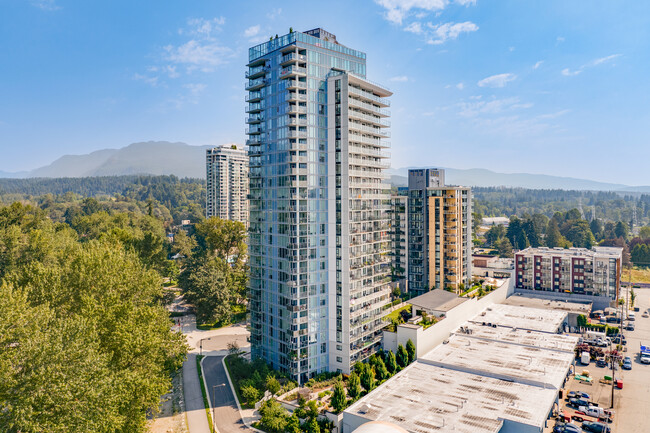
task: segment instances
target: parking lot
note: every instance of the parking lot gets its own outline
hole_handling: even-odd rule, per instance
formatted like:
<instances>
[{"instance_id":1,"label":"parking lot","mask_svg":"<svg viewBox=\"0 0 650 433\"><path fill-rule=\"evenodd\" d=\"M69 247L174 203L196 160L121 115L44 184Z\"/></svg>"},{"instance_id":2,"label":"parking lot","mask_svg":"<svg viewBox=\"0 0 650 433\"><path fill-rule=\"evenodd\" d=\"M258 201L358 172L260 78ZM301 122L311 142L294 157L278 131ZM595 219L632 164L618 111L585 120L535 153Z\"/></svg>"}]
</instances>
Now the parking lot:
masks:
<instances>
[{"instance_id":1,"label":"parking lot","mask_svg":"<svg viewBox=\"0 0 650 433\"><path fill-rule=\"evenodd\" d=\"M650 318L643 318L642 313L650 307L650 289L642 289L638 288L634 290L636 294L636 306L640 307L640 311L636 315L636 331L624 331L627 342L623 356L629 356L632 360L632 370L622 370L619 366L615 372L615 377L623 380L623 389L614 389L614 419L610 426L613 432L619 433L647 433L650 429L650 421L646 419L646 411L650 404L650 365L641 364L639 360L639 349L641 344L650 344ZM581 373L584 369L588 370L593 380L591 384L580 382L571 377L566 384L566 391L579 391L588 393L592 401L597 403L601 407L608 410L611 406L612 386L600 383L600 379L613 374L611 368L600 368L592 361L589 366L583 366L576 362L576 373ZM568 402L562 400L561 405L563 410ZM553 422L550 422L547 431L552 431ZM627 296L626 289L622 289L622 296ZM574 409L568 408L567 413L573 413ZM579 426L579 422L573 421Z\"/></svg>"}]
</instances>

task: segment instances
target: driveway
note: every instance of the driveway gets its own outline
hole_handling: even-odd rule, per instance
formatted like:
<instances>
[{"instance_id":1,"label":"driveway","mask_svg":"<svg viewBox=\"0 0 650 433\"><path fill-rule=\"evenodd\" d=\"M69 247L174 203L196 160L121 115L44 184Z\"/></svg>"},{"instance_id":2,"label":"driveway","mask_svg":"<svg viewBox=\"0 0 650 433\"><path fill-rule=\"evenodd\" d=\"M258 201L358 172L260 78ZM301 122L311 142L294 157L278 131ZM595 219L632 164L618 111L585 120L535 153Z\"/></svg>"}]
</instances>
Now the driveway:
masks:
<instances>
[{"instance_id":1,"label":"driveway","mask_svg":"<svg viewBox=\"0 0 650 433\"><path fill-rule=\"evenodd\" d=\"M203 370L210 396L213 414L219 433L241 433L249 430L243 423L233 395L229 385L225 370L222 363L223 356L208 356L203 361Z\"/></svg>"}]
</instances>

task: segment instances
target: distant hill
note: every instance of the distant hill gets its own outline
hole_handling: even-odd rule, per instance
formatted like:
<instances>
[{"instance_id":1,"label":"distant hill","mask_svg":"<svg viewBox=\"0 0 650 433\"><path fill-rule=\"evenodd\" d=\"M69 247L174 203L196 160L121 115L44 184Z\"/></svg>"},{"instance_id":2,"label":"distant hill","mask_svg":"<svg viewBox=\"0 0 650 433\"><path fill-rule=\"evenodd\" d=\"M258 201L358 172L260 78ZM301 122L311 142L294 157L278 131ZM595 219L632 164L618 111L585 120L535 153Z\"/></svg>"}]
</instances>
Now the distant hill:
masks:
<instances>
[{"instance_id":1,"label":"distant hill","mask_svg":"<svg viewBox=\"0 0 650 433\"><path fill-rule=\"evenodd\" d=\"M46 177L50 178L63 177L81 177L94 176L93 172L101 166L113 155L121 151L114 149L104 149L84 155L66 155L59 158L49 165L35 169L28 173L28 177Z\"/></svg>"},{"instance_id":2,"label":"distant hill","mask_svg":"<svg viewBox=\"0 0 650 433\"><path fill-rule=\"evenodd\" d=\"M584 179L537 174L517 173L499 173L485 169L461 169L445 168L446 183L453 185L475 186L488 187L497 186L516 187L532 189L590 190L632 192L650 192L650 186L642 186L632 187L622 184L607 183ZM408 180L408 169L418 167L410 167L406 168L394 169L389 170L390 178L390 183L396 186L407 186Z\"/></svg>"},{"instance_id":3,"label":"distant hill","mask_svg":"<svg viewBox=\"0 0 650 433\"><path fill-rule=\"evenodd\" d=\"M46 166L38 168L28 172L14 173L0 172L0 177L27 178L38 177L51 178L74 177L116 176L131 175L175 175L181 178L205 178L205 150L212 146L193 146L180 142L150 141L146 142L135 143L120 149L108 149L100 150L84 155L65 155Z\"/></svg>"},{"instance_id":4,"label":"distant hill","mask_svg":"<svg viewBox=\"0 0 650 433\"><path fill-rule=\"evenodd\" d=\"M82 155L66 155L46 166L27 172L8 173L0 171L0 177L23 178L43 177L48 178L138 175L173 175L183 178L205 178L205 150L213 146L192 146L182 142L150 141L135 143L120 149L105 149ZM446 179L448 184L489 187L498 186L539 189L589 190L626 192L631 194L650 193L650 186L631 186L576 178L524 173L499 173L485 169L460 169L446 168ZM409 167L388 170L391 184L398 186L407 186L408 169L417 167Z\"/></svg>"}]
</instances>

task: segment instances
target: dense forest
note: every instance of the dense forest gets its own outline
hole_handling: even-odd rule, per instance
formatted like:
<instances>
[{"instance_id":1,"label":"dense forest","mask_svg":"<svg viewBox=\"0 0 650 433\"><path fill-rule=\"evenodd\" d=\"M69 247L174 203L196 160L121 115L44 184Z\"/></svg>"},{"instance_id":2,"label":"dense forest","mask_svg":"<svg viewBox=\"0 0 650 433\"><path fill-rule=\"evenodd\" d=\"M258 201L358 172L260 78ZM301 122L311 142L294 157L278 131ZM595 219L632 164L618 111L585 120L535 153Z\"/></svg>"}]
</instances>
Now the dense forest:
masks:
<instances>
[{"instance_id":1,"label":"dense forest","mask_svg":"<svg viewBox=\"0 0 650 433\"><path fill-rule=\"evenodd\" d=\"M474 200L473 212L489 217L504 216L509 217L515 215L520 217L526 214L543 214L550 218L557 212L566 212L576 208L580 213L582 218L590 220L594 218L604 221L624 221L630 224L634 221L636 212L636 220L633 224L639 226L650 224L650 194L622 194L614 192L595 191L538 190L518 188L492 187L476 187L472 189Z\"/></svg>"},{"instance_id":2,"label":"dense forest","mask_svg":"<svg viewBox=\"0 0 650 433\"><path fill-rule=\"evenodd\" d=\"M192 231L174 225L170 215L183 213L183 207L203 209L187 198L186 191L193 191L195 184L168 179L164 182L149 184L144 182L122 188L128 195L85 197L69 191L59 195L32 196L8 205L0 204L0 376L0 432L145 432L147 415L156 412L162 395L170 389L170 377L181 365L187 349L184 336L171 330L169 313L165 306L176 296L175 292L164 288L163 281L178 279L187 300L193 303L200 321L227 323L237 311L245 310L247 271L244 261L246 228L242 223L203 217L199 210ZM157 191L178 193L177 207L169 201L170 210L156 199ZM173 244L167 234L174 234Z\"/></svg>"},{"instance_id":3,"label":"dense forest","mask_svg":"<svg viewBox=\"0 0 650 433\"><path fill-rule=\"evenodd\" d=\"M205 181L200 179L180 179L175 176L110 176L108 177L7 179L0 179L0 204L10 204L17 201L37 206L47 211L50 217L56 221L64 221L64 212L68 210L69 205L75 204L82 206L85 198L94 198L96 203L105 210L150 213L169 223L179 224L181 220L188 219L194 222L204 218L206 196Z\"/></svg>"}]
</instances>

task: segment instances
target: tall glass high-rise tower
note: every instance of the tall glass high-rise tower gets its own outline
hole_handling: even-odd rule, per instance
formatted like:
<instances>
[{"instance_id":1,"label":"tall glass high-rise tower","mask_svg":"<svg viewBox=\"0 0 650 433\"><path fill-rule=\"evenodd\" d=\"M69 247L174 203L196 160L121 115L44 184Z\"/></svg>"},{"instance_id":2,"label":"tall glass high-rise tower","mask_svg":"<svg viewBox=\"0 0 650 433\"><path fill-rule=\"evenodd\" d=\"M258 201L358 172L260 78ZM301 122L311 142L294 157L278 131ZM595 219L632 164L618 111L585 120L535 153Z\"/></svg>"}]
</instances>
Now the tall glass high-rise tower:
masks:
<instances>
[{"instance_id":1,"label":"tall glass high-rise tower","mask_svg":"<svg viewBox=\"0 0 650 433\"><path fill-rule=\"evenodd\" d=\"M293 32L250 49L247 77L247 128L250 163L250 296L252 353L301 381L325 370L348 372L354 362L365 359L379 347L383 323L381 319L382 307L388 302L390 274L389 239L389 186L383 182L388 154L382 150L387 147L388 90L366 80L365 54L339 44L335 36L321 29L305 32Z\"/></svg>"}]
</instances>

